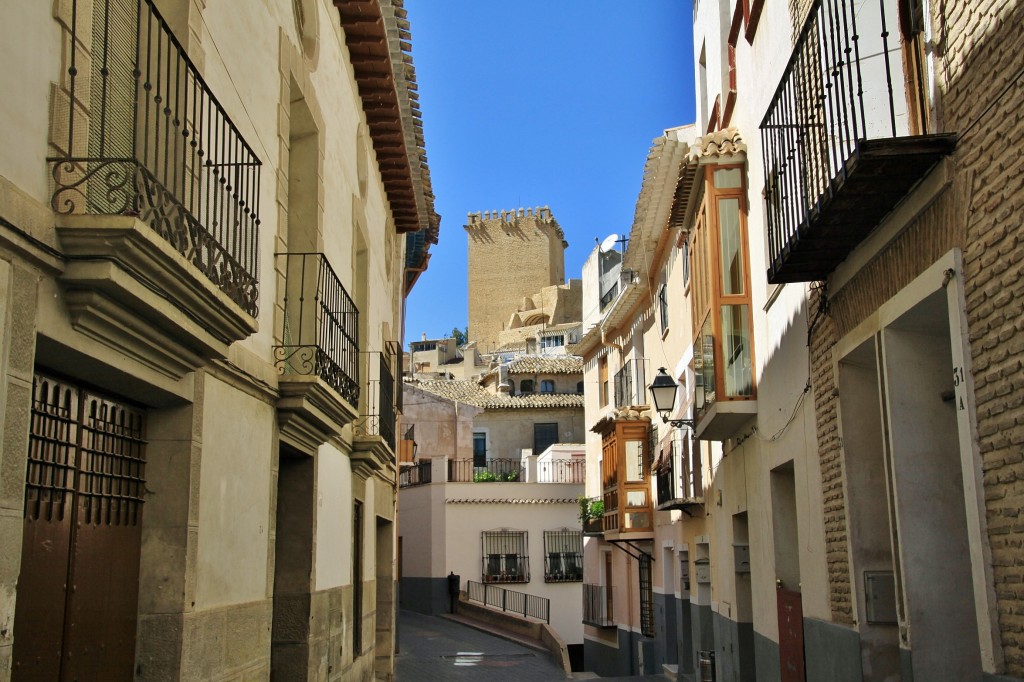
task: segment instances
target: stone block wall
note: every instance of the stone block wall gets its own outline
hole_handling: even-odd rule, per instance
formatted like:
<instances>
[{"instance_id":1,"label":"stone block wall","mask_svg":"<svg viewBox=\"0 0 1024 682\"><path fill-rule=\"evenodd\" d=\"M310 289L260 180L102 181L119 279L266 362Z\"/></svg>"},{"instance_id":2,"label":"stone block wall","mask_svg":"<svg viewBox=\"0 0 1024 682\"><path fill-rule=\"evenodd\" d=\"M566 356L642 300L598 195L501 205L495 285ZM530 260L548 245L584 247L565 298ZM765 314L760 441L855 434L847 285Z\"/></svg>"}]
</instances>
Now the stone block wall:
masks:
<instances>
[{"instance_id":1,"label":"stone block wall","mask_svg":"<svg viewBox=\"0 0 1024 682\"><path fill-rule=\"evenodd\" d=\"M465 227L468 237L468 284L469 340L476 341L481 352L492 351L497 341L498 332L503 329L511 315L517 311L524 298L531 297L546 287L564 283L564 251L567 245L562 230L548 208L520 209L469 214Z\"/></svg>"}]
</instances>

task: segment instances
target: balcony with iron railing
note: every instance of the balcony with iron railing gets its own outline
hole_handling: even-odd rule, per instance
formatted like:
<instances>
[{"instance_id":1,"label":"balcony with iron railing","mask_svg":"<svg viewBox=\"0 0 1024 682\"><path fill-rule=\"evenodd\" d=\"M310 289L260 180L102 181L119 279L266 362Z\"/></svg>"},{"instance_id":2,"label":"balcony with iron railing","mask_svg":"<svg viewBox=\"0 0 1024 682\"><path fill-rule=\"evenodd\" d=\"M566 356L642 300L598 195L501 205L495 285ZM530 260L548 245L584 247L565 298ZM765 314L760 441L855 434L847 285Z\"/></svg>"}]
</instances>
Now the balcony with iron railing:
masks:
<instances>
[{"instance_id":1,"label":"balcony with iron railing","mask_svg":"<svg viewBox=\"0 0 1024 682\"><path fill-rule=\"evenodd\" d=\"M671 450L664 459L659 460L656 473L656 484L658 501L657 508L660 511L681 510L690 515L692 509L704 503L701 468L698 457L690 457L687 447L680 455L678 462Z\"/></svg>"},{"instance_id":2,"label":"balcony with iron railing","mask_svg":"<svg viewBox=\"0 0 1024 682\"><path fill-rule=\"evenodd\" d=\"M274 347L274 362L280 375L278 408L283 438L297 439L304 450L323 442L357 417L360 395L359 370L358 310L325 256L320 253L286 253L277 255L283 267L285 288L282 303L282 321L280 343ZM288 428L295 419L295 429Z\"/></svg>"},{"instance_id":3,"label":"balcony with iron railing","mask_svg":"<svg viewBox=\"0 0 1024 682\"><path fill-rule=\"evenodd\" d=\"M610 588L602 585L583 583L583 613L582 620L585 625L600 628L608 628L617 627L612 618L612 601L610 597Z\"/></svg>"},{"instance_id":4,"label":"balcony with iron railing","mask_svg":"<svg viewBox=\"0 0 1024 682\"><path fill-rule=\"evenodd\" d=\"M432 483L432 461L428 461L420 462L408 467L403 467L399 473L399 487L403 488L429 484Z\"/></svg>"},{"instance_id":5,"label":"balcony with iron railing","mask_svg":"<svg viewBox=\"0 0 1024 682\"><path fill-rule=\"evenodd\" d=\"M792 56L760 127L764 154L765 193L768 219L769 281L773 283L824 280L955 144L955 134L919 135L926 127L920 56L924 52L913 52L916 38L899 33L909 22L900 17L895 0L815 0L796 42Z\"/></svg>"},{"instance_id":6,"label":"balcony with iron railing","mask_svg":"<svg viewBox=\"0 0 1024 682\"><path fill-rule=\"evenodd\" d=\"M360 414L353 424L354 430L353 461L365 461L373 469L379 469L397 461L396 426L395 382L392 366L396 353L372 351L367 354L367 368L368 376L363 397L360 403ZM389 344L389 352L394 350Z\"/></svg>"},{"instance_id":7,"label":"balcony with iron railing","mask_svg":"<svg viewBox=\"0 0 1024 682\"><path fill-rule=\"evenodd\" d=\"M644 365L644 360L640 358L626 361L614 377L614 404L617 409L647 405L646 384Z\"/></svg>"},{"instance_id":8,"label":"balcony with iron railing","mask_svg":"<svg viewBox=\"0 0 1024 682\"><path fill-rule=\"evenodd\" d=\"M161 340L137 334L134 341L115 329L146 328L204 358L224 356L227 344L252 334L258 310L258 262L260 162L150 0L73 0L58 4L65 60L52 97L50 148L51 203L69 267L62 277L69 305L79 325L132 350L144 342L158 350ZM90 311L103 298L103 315ZM190 359L189 370L203 363Z\"/></svg>"},{"instance_id":9,"label":"balcony with iron railing","mask_svg":"<svg viewBox=\"0 0 1024 682\"><path fill-rule=\"evenodd\" d=\"M449 459L447 463L448 477L448 482L522 482L526 480L526 469L521 460L501 458L493 458L481 463L471 459Z\"/></svg>"}]
</instances>

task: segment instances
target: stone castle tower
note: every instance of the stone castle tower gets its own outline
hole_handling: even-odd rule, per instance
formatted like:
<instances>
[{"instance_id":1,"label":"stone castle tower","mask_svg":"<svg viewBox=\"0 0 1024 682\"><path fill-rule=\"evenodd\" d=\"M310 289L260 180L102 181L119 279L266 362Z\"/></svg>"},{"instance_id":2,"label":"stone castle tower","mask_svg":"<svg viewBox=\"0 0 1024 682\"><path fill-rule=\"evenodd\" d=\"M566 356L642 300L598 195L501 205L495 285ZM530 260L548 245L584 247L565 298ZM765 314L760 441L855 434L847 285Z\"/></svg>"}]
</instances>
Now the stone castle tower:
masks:
<instances>
[{"instance_id":1,"label":"stone castle tower","mask_svg":"<svg viewBox=\"0 0 1024 682\"><path fill-rule=\"evenodd\" d=\"M468 328L470 341L476 341L478 350L483 353L493 351L496 347L498 334L522 300L548 286L565 283L564 252L567 245L563 232L548 207L469 213L465 227L468 235Z\"/></svg>"}]
</instances>

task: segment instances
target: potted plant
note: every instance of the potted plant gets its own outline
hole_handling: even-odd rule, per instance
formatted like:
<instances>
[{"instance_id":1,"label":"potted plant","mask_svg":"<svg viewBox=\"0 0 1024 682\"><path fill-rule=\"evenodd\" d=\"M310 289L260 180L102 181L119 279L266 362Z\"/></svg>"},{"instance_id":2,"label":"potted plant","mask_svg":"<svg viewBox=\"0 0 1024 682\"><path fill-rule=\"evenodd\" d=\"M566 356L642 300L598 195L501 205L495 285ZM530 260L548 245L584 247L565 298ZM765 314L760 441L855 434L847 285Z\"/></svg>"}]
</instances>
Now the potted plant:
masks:
<instances>
[{"instance_id":1,"label":"potted plant","mask_svg":"<svg viewBox=\"0 0 1024 682\"><path fill-rule=\"evenodd\" d=\"M602 532L602 520L604 513L604 501L598 498L592 499L582 495L578 497L579 511L579 518L584 528L584 533L598 533Z\"/></svg>"}]
</instances>

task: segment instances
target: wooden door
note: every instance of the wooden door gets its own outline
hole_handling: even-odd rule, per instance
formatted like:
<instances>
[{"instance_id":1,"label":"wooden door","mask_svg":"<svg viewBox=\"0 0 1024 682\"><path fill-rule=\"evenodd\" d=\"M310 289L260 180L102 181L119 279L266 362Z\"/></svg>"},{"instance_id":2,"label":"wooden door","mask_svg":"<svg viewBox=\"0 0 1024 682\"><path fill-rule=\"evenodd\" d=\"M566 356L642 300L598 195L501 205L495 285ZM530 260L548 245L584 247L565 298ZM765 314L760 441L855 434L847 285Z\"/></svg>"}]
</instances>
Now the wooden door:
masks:
<instances>
[{"instance_id":1,"label":"wooden door","mask_svg":"<svg viewBox=\"0 0 1024 682\"><path fill-rule=\"evenodd\" d=\"M777 599L779 626L779 644L781 671L781 682L805 682L802 606L801 593L779 587L777 591Z\"/></svg>"},{"instance_id":2,"label":"wooden door","mask_svg":"<svg viewBox=\"0 0 1024 682\"><path fill-rule=\"evenodd\" d=\"M144 412L39 374L34 380L26 486L21 572L16 606L12 680L129 680L133 678L144 477Z\"/></svg>"}]
</instances>

